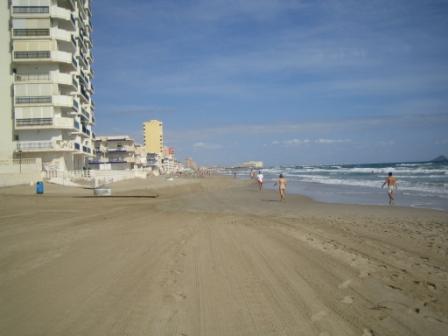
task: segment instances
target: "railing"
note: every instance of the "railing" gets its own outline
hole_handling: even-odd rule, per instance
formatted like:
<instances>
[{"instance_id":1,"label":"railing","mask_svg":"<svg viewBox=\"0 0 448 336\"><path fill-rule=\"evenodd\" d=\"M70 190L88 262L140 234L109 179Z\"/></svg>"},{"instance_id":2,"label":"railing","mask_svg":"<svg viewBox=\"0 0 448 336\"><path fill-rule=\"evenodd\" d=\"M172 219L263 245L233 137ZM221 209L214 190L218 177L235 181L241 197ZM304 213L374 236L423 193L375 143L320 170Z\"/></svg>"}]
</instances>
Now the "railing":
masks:
<instances>
[{"instance_id":1,"label":"railing","mask_svg":"<svg viewBox=\"0 0 448 336\"><path fill-rule=\"evenodd\" d=\"M50 58L50 51L15 51L14 53L14 57L17 59L25 59L32 58L41 59L45 59Z\"/></svg>"},{"instance_id":2,"label":"railing","mask_svg":"<svg viewBox=\"0 0 448 336\"><path fill-rule=\"evenodd\" d=\"M73 129L74 127L74 120L71 118L55 118L54 120L54 124L55 128L68 129Z\"/></svg>"},{"instance_id":3,"label":"railing","mask_svg":"<svg viewBox=\"0 0 448 336\"><path fill-rule=\"evenodd\" d=\"M42 14L49 13L49 7L47 6L14 6L13 9L13 13L16 14Z\"/></svg>"},{"instance_id":4,"label":"railing","mask_svg":"<svg viewBox=\"0 0 448 336\"><path fill-rule=\"evenodd\" d=\"M20 37L27 36L25 37L45 36L49 36L50 34L50 29L13 29L13 35L16 36Z\"/></svg>"},{"instance_id":5,"label":"railing","mask_svg":"<svg viewBox=\"0 0 448 336\"><path fill-rule=\"evenodd\" d=\"M32 126L49 126L53 125L53 119L51 118L22 118L20 119L16 119L16 126L18 127L23 126L21 127Z\"/></svg>"},{"instance_id":6,"label":"railing","mask_svg":"<svg viewBox=\"0 0 448 336\"><path fill-rule=\"evenodd\" d=\"M15 74L15 81L19 82L32 81L49 81L50 79L50 75L48 74Z\"/></svg>"},{"instance_id":7,"label":"railing","mask_svg":"<svg viewBox=\"0 0 448 336\"><path fill-rule=\"evenodd\" d=\"M83 108L81 108L81 113L84 118L88 120L89 120L90 116L88 112Z\"/></svg>"},{"instance_id":8,"label":"railing","mask_svg":"<svg viewBox=\"0 0 448 336\"><path fill-rule=\"evenodd\" d=\"M21 142L17 142L17 150L25 150L44 149L50 149L54 148L54 143L51 141L19 141Z\"/></svg>"},{"instance_id":9,"label":"railing","mask_svg":"<svg viewBox=\"0 0 448 336\"><path fill-rule=\"evenodd\" d=\"M78 67L78 63L73 55L72 59L72 63L76 69Z\"/></svg>"},{"instance_id":10,"label":"railing","mask_svg":"<svg viewBox=\"0 0 448 336\"><path fill-rule=\"evenodd\" d=\"M50 96L18 96L20 97L16 97L15 102L16 100L16 104L42 104L51 103L52 101L52 97Z\"/></svg>"},{"instance_id":11,"label":"railing","mask_svg":"<svg viewBox=\"0 0 448 336\"><path fill-rule=\"evenodd\" d=\"M82 132L85 134L89 136L91 135L91 131L89 130L83 125L82 128Z\"/></svg>"}]
</instances>

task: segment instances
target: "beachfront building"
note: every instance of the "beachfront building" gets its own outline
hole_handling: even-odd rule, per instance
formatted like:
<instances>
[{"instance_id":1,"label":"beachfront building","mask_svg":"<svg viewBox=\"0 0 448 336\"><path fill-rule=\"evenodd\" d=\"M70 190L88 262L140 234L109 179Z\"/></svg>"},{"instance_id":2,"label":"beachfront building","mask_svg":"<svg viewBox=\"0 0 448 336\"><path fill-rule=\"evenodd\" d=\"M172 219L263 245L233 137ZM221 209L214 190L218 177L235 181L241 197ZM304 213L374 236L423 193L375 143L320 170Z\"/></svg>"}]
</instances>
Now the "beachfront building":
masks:
<instances>
[{"instance_id":1,"label":"beachfront building","mask_svg":"<svg viewBox=\"0 0 448 336\"><path fill-rule=\"evenodd\" d=\"M163 155L164 144L163 131L163 122L156 120L151 120L144 123L143 127L144 131L144 144L146 153L151 153L156 154Z\"/></svg>"},{"instance_id":2,"label":"beachfront building","mask_svg":"<svg viewBox=\"0 0 448 336\"><path fill-rule=\"evenodd\" d=\"M96 137L94 141L95 145L95 158L89 161L89 168L101 170L129 170L134 168L136 160L135 154L136 150L135 144L133 139L126 135L120 136L104 136Z\"/></svg>"},{"instance_id":3,"label":"beachfront building","mask_svg":"<svg viewBox=\"0 0 448 336\"><path fill-rule=\"evenodd\" d=\"M135 168L143 168L147 166L147 162L146 151L145 146L140 144L135 144Z\"/></svg>"},{"instance_id":4,"label":"beachfront building","mask_svg":"<svg viewBox=\"0 0 448 336\"><path fill-rule=\"evenodd\" d=\"M93 143L94 105L92 99L93 90L92 81L92 33L90 0L11 0L2 2L0 9L0 83L0 159L24 159L41 158L44 170L79 170L86 167L88 158L93 157Z\"/></svg>"}]
</instances>

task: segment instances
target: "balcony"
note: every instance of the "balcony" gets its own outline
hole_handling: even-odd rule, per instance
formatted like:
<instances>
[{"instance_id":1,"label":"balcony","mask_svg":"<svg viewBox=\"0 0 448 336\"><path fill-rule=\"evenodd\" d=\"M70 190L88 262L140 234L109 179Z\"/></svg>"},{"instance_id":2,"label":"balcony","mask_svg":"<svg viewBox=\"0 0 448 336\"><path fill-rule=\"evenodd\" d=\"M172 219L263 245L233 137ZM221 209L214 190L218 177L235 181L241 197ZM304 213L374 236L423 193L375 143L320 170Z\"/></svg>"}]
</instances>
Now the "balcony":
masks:
<instances>
[{"instance_id":1,"label":"balcony","mask_svg":"<svg viewBox=\"0 0 448 336\"><path fill-rule=\"evenodd\" d=\"M54 106L60 107L75 108L76 104L75 102L76 102L72 96L68 96L58 95L56 96L52 96L52 102Z\"/></svg>"},{"instance_id":2,"label":"balcony","mask_svg":"<svg viewBox=\"0 0 448 336\"><path fill-rule=\"evenodd\" d=\"M16 118L15 121L15 127L16 129L25 128L44 128L48 126L52 126L53 122L53 118Z\"/></svg>"},{"instance_id":3,"label":"balcony","mask_svg":"<svg viewBox=\"0 0 448 336\"><path fill-rule=\"evenodd\" d=\"M52 29L51 27L50 34L51 38L67 42L71 42L73 43L75 41L72 41L72 36L73 36L71 32L66 30L57 28L58 27L53 27ZM75 45L76 47L76 43L74 43Z\"/></svg>"},{"instance_id":4,"label":"balcony","mask_svg":"<svg viewBox=\"0 0 448 336\"><path fill-rule=\"evenodd\" d=\"M73 30L76 26L76 24L72 18L72 14L70 10L60 7L56 5L44 6L20 6L21 2L17 0L12 0L12 16L20 18L41 18L50 17L54 19L58 19L68 21L73 25Z\"/></svg>"},{"instance_id":5,"label":"balcony","mask_svg":"<svg viewBox=\"0 0 448 336\"><path fill-rule=\"evenodd\" d=\"M20 29L14 28L13 31L13 37L14 39L19 38L23 38L28 39L36 37L36 38L49 37L50 37L50 29L46 28L42 29Z\"/></svg>"},{"instance_id":6,"label":"balcony","mask_svg":"<svg viewBox=\"0 0 448 336\"><path fill-rule=\"evenodd\" d=\"M66 129L73 130L75 129L74 120L75 119L69 118L54 118L53 123L53 128L58 129Z\"/></svg>"},{"instance_id":7,"label":"balcony","mask_svg":"<svg viewBox=\"0 0 448 336\"><path fill-rule=\"evenodd\" d=\"M53 118L49 117L45 118L36 117L36 118L31 117L29 118L15 118L15 128L19 130L34 129L66 129L71 130L75 129L74 122L73 118Z\"/></svg>"},{"instance_id":8,"label":"balcony","mask_svg":"<svg viewBox=\"0 0 448 336\"><path fill-rule=\"evenodd\" d=\"M17 63L25 63L46 62L65 63L73 66L74 70L77 69L77 63L74 59L71 53L60 51L40 50L35 51L13 51L13 61Z\"/></svg>"},{"instance_id":9,"label":"balcony","mask_svg":"<svg viewBox=\"0 0 448 336\"><path fill-rule=\"evenodd\" d=\"M49 6L15 6L14 4L16 1L13 2L12 13L14 15L20 15L37 14L35 15L44 14L49 14L50 10L49 11Z\"/></svg>"},{"instance_id":10,"label":"balcony","mask_svg":"<svg viewBox=\"0 0 448 336\"><path fill-rule=\"evenodd\" d=\"M72 141L66 140L51 140L47 141L15 141L16 147L16 151L27 152L46 152L51 151L49 152L66 151L74 151L74 146Z\"/></svg>"},{"instance_id":11,"label":"balcony","mask_svg":"<svg viewBox=\"0 0 448 336\"><path fill-rule=\"evenodd\" d=\"M118 153L131 152L135 152L135 147L131 146L122 146L124 147L108 148L107 147L107 151L110 153Z\"/></svg>"},{"instance_id":12,"label":"balcony","mask_svg":"<svg viewBox=\"0 0 448 336\"><path fill-rule=\"evenodd\" d=\"M15 99L15 105L39 105L43 104L47 105L52 103L52 96L16 96Z\"/></svg>"}]
</instances>

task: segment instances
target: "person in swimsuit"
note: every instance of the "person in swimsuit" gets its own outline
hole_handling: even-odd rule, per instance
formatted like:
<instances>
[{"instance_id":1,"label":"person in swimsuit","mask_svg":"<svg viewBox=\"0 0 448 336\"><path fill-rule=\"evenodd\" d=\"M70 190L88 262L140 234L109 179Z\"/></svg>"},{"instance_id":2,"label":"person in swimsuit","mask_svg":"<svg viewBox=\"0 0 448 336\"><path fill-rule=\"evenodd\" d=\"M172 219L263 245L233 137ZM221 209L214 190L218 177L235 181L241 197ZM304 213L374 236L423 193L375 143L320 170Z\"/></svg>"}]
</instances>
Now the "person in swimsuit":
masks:
<instances>
[{"instance_id":1,"label":"person in swimsuit","mask_svg":"<svg viewBox=\"0 0 448 336\"><path fill-rule=\"evenodd\" d=\"M286 178L284 178L283 174L280 174L277 183L279 187L280 202L281 200L282 202L285 198L286 194L286 190L287 182Z\"/></svg>"},{"instance_id":2,"label":"person in swimsuit","mask_svg":"<svg viewBox=\"0 0 448 336\"><path fill-rule=\"evenodd\" d=\"M263 175L261 171L260 170L257 176L257 181L259 189L259 191L262 191L263 183L264 176Z\"/></svg>"},{"instance_id":3,"label":"person in swimsuit","mask_svg":"<svg viewBox=\"0 0 448 336\"><path fill-rule=\"evenodd\" d=\"M397 189L398 185L397 179L393 176L392 172L389 172L387 177L382 186L383 189L386 184L388 188L389 205L392 205L394 201L394 194Z\"/></svg>"}]
</instances>

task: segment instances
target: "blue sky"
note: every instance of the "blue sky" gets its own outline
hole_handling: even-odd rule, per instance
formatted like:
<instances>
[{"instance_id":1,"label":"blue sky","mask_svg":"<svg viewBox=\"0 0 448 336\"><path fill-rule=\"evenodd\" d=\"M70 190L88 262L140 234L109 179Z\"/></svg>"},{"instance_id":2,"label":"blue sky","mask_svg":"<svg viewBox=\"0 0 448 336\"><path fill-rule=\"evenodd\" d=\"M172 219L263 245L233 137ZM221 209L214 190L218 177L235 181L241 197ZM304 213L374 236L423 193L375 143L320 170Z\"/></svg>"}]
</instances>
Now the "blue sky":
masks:
<instances>
[{"instance_id":1,"label":"blue sky","mask_svg":"<svg viewBox=\"0 0 448 336\"><path fill-rule=\"evenodd\" d=\"M142 122L151 119L164 120L166 145L175 146L178 160L190 156L205 165L231 165L248 160L262 160L269 165L292 164L380 162L427 160L441 154L448 155L448 0L145 0L93 0L96 131L97 135L128 134L142 143Z\"/></svg>"}]
</instances>

